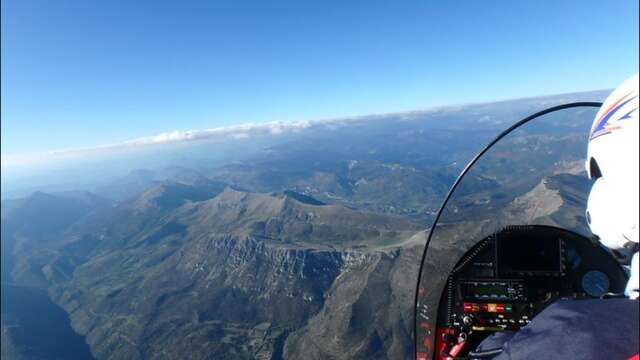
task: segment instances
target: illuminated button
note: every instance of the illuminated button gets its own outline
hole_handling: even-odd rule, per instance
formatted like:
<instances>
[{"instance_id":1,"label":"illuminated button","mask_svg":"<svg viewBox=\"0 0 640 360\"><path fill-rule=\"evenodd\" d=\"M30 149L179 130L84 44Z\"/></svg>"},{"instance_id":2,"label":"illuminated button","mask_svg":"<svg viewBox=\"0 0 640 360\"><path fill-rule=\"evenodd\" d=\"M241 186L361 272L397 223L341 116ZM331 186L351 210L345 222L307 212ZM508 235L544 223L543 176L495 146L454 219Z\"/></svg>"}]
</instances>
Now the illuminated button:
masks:
<instances>
[{"instance_id":1,"label":"illuminated button","mask_svg":"<svg viewBox=\"0 0 640 360\"><path fill-rule=\"evenodd\" d=\"M502 313L505 312L505 308L504 304L496 304L496 310L498 313Z\"/></svg>"},{"instance_id":2,"label":"illuminated button","mask_svg":"<svg viewBox=\"0 0 640 360\"><path fill-rule=\"evenodd\" d=\"M496 306L497 305L493 303L489 303L488 305L487 303L487 311L491 313L493 313L497 312Z\"/></svg>"},{"instance_id":3,"label":"illuminated button","mask_svg":"<svg viewBox=\"0 0 640 360\"><path fill-rule=\"evenodd\" d=\"M479 307L480 307L480 311L483 312L487 312L488 310L488 304L480 304Z\"/></svg>"},{"instance_id":4,"label":"illuminated button","mask_svg":"<svg viewBox=\"0 0 640 360\"><path fill-rule=\"evenodd\" d=\"M505 304L504 306L504 310L507 312L512 312L512 304Z\"/></svg>"},{"instance_id":5,"label":"illuminated button","mask_svg":"<svg viewBox=\"0 0 640 360\"><path fill-rule=\"evenodd\" d=\"M472 312L473 303L464 303L463 306L463 311L466 313Z\"/></svg>"}]
</instances>

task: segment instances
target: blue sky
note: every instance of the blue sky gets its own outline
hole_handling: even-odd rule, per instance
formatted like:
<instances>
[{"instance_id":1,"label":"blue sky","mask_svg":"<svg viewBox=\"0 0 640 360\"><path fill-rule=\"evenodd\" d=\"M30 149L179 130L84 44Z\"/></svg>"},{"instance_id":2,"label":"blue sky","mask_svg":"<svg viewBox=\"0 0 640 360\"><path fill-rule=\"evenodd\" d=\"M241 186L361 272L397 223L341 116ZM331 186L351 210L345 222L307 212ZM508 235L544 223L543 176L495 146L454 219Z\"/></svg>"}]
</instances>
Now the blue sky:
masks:
<instances>
[{"instance_id":1,"label":"blue sky","mask_svg":"<svg viewBox=\"0 0 640 360\"><path fill-rule=\"evenodd\" d=\"M2 155L7 155L108 144L169 131L208 128L251 122L305 120L398 111L446 105L615 87L638 69L638 1L630 1L296 1L64 1L2 0Z\"/></svg>"}]
</instances>

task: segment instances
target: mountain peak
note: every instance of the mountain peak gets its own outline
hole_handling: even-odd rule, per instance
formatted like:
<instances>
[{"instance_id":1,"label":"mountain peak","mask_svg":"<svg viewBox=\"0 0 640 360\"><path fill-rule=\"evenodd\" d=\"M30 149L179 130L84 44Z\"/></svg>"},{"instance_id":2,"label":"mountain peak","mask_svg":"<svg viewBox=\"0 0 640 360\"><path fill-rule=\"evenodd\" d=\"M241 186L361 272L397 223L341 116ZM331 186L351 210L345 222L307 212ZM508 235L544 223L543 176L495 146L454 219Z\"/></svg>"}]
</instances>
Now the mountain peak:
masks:
<instances>
[{"instance_id":1,"label":"mountain peak","mask_svg":"<svg viewBox=\"0 0 640 360\"><path fill-rule=\"evenodd\" d=\"M281 193L274 193L275 196L282 197L286 199L292 199L300 203L308 205L321 206L327 205L326 204L310 196L290 190L286 190Z\"/></svg>"},{"instance_id":2,"label":"mountain peak","mask_svg":"<svg viewBox=\"0 0 640 360\"><path fill-rule=\"evenodd\" d=\"M189 201L194 202L198 202L211 199L224 191L226 185L222 183L214 181L200 182L197 184L187 184L179 182L165 181L149 188L134 201L134 207L141 210L153 207L164 209L174 209L179 207Z\"/></svg>"},{"instance_id":3,"label":"mountain peak","mask_svg":"<svg viewBox=\"0 0 640 360\"><path fill-rule=\"evenodd\" d=\"M305 244L311 248L324 248L328 247L349 248L354 246L373 249L379 247L387 247L404 241L423 228L418 224L392 216L361 212L347 208L341 205L331 205L322 203L308 196L292 191L287 191L280 193L260 193L246 192L228 187L214 198L198 204L189 214L188 223L196 224L200 231L220 233L232 233L239 236L247 236L267 239L271 242L282 244Z\"/></svg>"}]
</instances>

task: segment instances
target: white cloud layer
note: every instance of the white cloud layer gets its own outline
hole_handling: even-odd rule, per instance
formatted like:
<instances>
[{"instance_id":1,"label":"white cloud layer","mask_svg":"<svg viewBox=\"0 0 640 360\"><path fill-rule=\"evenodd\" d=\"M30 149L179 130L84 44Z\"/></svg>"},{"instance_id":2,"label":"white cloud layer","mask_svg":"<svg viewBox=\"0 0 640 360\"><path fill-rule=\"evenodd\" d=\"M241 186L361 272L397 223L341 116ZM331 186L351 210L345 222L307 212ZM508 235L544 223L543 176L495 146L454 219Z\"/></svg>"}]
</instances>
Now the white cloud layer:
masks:
<instances>
[{"instance_id":1,"label":"white cloud layer","mask_svg":"<svg viewBox=\"0 0 640 360\"><path fill-rule=\"evenodd\" d=\"M261 123L250 123L206 129L181 131L177 130L146 137L141 137L118 143L99 145L91 147L75 148L36 153L2 154L2 169L29 166L59 160L73 160L84 156L132 150L160 145L198 141L221 142L231 140L239 140L268 135L278 135L326 126L333 126L356 120L364 120L376 118L384 115L369 116L309 121L286 122L280 121Z\"/></svg>"},{"instance_id":2,"label":"white cloud layer","mask_svg":"<svg viewBox=\"0 0 640 360\"><path fill-rule=\"evenodd\" d=\"M348 119L338 119L334 120L311 121L289 122L272 122L256 124L252 123L206 129L181 131L177 130L146 137L137 138L120 143L101 145L93 147L62 150L51 152L51 154L63 154L117 149L132 148L183 142L200 141L204 140L211 141L221 141L237 139L245 139L257 136L268 135L276 135L293 132L338 122L346 121Z\"/></svg>"},{"instance_id":3,"label":"white cloud layer","mask_svg":"<svg viewBox=\"0 0 640 360\"><path fill-rule=\"evenodd\" d=\"M258 136L284 134L308 129L321 127L332 128L348 122L366 121L394 117L404 120L409 120L428 113L465 111L463 110L472 104L439 107L423 110L338 118L321 120L288 122L278 121L262 123L249 123L198 130L174 131L162 133L152 136L137 138L123 142L82 148L69 149L40 153L1 154L1 164L3 169L35 165L58 160L74 160L88 155L124 151L166 144L200 141L223 142L221 141L246 139ZM602 97L603 91L585 93L568 94L538 98L530 98L526 100L536 100L539 105L569 101L577 95ZM486 116L478 120L489 122L496 120Z\"/></svg>"}]
</instances>

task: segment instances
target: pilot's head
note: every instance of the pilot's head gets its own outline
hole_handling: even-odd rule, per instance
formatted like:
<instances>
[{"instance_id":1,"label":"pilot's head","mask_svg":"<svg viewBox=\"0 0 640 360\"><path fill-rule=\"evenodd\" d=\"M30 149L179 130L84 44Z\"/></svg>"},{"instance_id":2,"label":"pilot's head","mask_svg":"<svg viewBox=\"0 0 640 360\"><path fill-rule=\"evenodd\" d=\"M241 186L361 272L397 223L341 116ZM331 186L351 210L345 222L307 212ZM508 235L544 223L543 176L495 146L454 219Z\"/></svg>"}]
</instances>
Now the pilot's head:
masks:
<instances>
[{"instance_id":1,"label":"pilot's head","mask_svg":"<svg viewBox=\"0 0 640 360\"><path fill-rule=\"evenodd\" d=\"M639 127L638 74L635 74L611 93L598 112L592 126L589 138L586 167L589 177L595 181L589 196L586 216L591 230L605 246L614 250L625 249L637 249L639 238L638 218L639 214L639 156ZM631 297L638 298L638 256L636 252L632 262L632 276L625 292Z\"/></svg>"}]
</instances>

